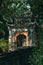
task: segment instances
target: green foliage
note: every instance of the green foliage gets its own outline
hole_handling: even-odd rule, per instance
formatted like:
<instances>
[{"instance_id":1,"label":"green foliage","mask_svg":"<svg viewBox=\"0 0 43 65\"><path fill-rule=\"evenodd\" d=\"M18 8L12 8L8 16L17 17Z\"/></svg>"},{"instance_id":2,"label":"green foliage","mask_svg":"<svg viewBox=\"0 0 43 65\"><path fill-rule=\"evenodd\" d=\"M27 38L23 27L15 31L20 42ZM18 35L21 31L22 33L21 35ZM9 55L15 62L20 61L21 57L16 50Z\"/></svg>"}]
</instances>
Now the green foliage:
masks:
<instances>
[{"instance_id":1,"label":"green foliage","mask_svg":"<svg viewBox=\"0 0 43 65\"><path fill-rule=\"evenodd\" d=\"M31 12L29 8L27 8L28 3L27 5L25 1L25 0L20 1L22 0L5 0L7 1L3 0L2 5L1 3L0 15L4 17L2 18L6 18L6 20L10 21L10 17L11 18L15 16L19 16L23 15L27 13L30 13Z\"/></svg>"},{"instance_id":2,"label":"green foliage","mask_svg":"<svg viewBox=\"0 0 43 65\"><path fill-rule=\"evenodd\" d=\"M29 51L31 52L27 52L25 56L26 56L25 59L27 64L36 65L43 65L43 47L40 48L34 47ZM29 50L29 49L28 48L28 50Z\"/></svg>"},{"instance_id":3,"label":"green foliage","mask_svg":"<svg viewBox=\"0 0 43 65\"><path fill-rule=\"evenodd\" d=\"M8 28L6 24L2 23L0 23L0 38L3 38L8 39Z\"/></svg>"},{"instance_id":4,"label":"green foliage","mask_svg":"<svg viewBox=\"0 0 43 65\"><path fill-rule=\"evenodd\" d=\"M6 40L2 39L0 39L0 48L3 50L4 49L8 50L8 42Z\"/></svg>"},{"instance_id":5,"label":"green foliage","mask_svg":"<svg viewBox=\"0 0 43 65\"><path fill-rule=\"evenodd\" d=\"M11 22L11 18L12 19L12 21L15 16L20 16L25 14L25 17L27 13L31 13L32 11L32 19L35 20L34 16L35 17L36 15L38 19L39 17L38 22L41 23L39 21L40 17L43 17L43 0L3 0L1 3L0 10L0 14L4 19L5 17L6 21ZM29 7L26 7L29 5L30 6L30 10Z\"/></svg>"}]
</instances>

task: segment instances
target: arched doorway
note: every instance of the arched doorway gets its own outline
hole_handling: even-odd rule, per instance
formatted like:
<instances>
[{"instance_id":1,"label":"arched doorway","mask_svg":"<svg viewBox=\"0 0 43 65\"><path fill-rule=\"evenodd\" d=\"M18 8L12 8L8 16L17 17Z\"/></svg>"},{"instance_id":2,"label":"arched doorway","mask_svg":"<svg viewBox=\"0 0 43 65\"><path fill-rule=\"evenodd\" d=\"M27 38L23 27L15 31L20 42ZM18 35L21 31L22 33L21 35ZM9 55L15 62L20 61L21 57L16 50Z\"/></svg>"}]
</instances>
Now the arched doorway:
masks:
<instances>
[{"instance_id":1,"label":"arched doorway","mask_svg":"<svg viewBox=\"0 0 43 65\"><path fill-rule=\"evenodd\" d=\"M19 34L17 37L17 46L19 47L26 46L26 36L22 34Z\"/></svg>"},{"instance_id":2,"label":"arched doorway","mask_svg":"<svg viewBox=\"0 0 43 65\"><path fill-rule=\"evenodd\" d=\"M14 39L14 41L17 47L21 47L28 46L29 45L28 36L28 32L17 32L13 39Z\"/></svg>"}]
</instances>

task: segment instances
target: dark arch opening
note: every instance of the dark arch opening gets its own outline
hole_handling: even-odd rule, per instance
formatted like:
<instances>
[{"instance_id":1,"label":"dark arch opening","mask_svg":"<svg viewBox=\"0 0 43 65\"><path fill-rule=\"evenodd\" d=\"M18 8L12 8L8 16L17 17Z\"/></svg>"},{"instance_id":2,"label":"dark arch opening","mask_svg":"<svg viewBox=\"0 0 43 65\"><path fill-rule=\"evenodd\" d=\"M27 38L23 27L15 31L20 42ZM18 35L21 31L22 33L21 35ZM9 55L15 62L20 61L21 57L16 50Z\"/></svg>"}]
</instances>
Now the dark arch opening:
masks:
<instances>
[{"instance_id":1,"label":"dark arch opening","mask_svg":"<svg viewBox=\"0 0 43 65\"><path fill-rule=\"evenodd\" d=\"M17 46L20 47L24 44L25 41L26 43L26 36L22 34L21 34L17 36Z\"/></svg>"}]
</instances>

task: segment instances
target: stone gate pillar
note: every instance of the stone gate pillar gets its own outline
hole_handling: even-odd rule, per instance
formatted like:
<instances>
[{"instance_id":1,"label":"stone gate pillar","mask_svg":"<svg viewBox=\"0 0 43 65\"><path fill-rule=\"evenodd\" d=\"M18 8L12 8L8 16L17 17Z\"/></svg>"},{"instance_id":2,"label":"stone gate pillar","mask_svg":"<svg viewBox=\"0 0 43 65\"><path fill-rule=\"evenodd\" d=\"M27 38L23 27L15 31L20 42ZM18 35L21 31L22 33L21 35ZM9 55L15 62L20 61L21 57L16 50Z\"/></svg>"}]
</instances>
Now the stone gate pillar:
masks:
<instances>
[{"instance_id":1,"label":"stone gate pillar","mask_svg":"<svg viewBox=\"0 0 43 65\"><path fill-rule=\"evenodd\" d=\"M35 46L35 23L31 22L30 29L30 45L28 46Z\"/></svg>"},{"instance_id":2,"label":"stone gate pillar","mask_svg":"<svg viewBox=\"0 0 43 65\"><path fill-rule=\"evenodd\" d=\"M12 38L11 33L11 29L9 29L9 52L12 48Z\"/></svg>"}]
</instances>

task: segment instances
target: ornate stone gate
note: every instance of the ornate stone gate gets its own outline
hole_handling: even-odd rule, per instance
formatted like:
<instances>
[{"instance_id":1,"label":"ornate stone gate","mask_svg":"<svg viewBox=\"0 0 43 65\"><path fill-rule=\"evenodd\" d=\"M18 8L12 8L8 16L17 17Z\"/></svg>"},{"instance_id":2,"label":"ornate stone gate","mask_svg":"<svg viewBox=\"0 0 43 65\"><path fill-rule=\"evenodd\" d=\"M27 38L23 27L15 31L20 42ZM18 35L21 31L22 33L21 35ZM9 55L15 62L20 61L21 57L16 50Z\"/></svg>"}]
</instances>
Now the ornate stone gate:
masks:
<instances>
[{"instance_id":1,"label":"ornate stone gate","mask_svg":"<svg viewBox=\"0 0 43 65\"><path fill-rule=\"evenodd\" d=\"M17 18L21 21L16 20L18 21L14 23L16 24L8 24L9 34L9 50L13 51L17 49L22 47L23 48L29 46L35 46L36 37L35 32L35 22L36 21L32 22L31 21L28 17L24 18L26 17L23 18ZM22 20L26 19L26 21L24 22L21 20L24 19Z\"/></svg>"}]
</instances>

